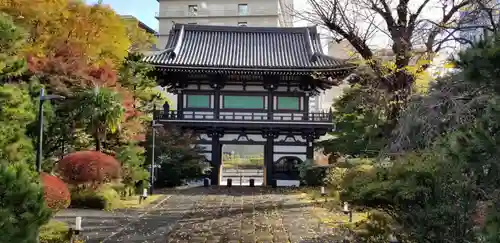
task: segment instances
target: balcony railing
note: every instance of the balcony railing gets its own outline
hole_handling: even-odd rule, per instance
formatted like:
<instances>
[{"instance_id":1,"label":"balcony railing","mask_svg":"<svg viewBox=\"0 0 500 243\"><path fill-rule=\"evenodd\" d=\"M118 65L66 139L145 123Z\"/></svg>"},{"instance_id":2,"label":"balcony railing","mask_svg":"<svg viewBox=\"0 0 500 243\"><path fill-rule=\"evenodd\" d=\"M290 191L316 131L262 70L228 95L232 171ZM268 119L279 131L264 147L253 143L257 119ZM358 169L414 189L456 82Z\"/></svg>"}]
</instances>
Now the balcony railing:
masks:
<instances>
[{"instance_id":1,"label":"balcony railing","mask_svg":"<svg viewBox=\"0 0 500 243\"><path fill-rule=\"evenodd\" d=\"M264 123L269 122L282 122L327 123L331 123L333 120L332 114L328 112L309 113L299 112L276 112L269 114L266 112L240 112L220 111L218 116L212 111L186 111L180 112L172 110L167 113L159 110L154 112L154 120L167 120L176 121L189 120L212 121L216 122L219 121L231 121L242 122L253 121L251 122L259 121Z\"/></svg>"},{"instance_id":2,"label":"balcony railing","mask_svg":"<svg viewBox=\"0 0 500 243\"><path fill-rule=\"evenodd\" d=\"M201 10L201 9L196 12L191 12L187 10L167 10L154 13L157 18L161 18L184 17L225 17L248 16L262 16L277 15L277 13L267 9L254 9L249 11L248 14L243 15L239 13L237 9L231 10L232 9L226 10L210 10L212 9Z\"/></svg>"}]
</instances>

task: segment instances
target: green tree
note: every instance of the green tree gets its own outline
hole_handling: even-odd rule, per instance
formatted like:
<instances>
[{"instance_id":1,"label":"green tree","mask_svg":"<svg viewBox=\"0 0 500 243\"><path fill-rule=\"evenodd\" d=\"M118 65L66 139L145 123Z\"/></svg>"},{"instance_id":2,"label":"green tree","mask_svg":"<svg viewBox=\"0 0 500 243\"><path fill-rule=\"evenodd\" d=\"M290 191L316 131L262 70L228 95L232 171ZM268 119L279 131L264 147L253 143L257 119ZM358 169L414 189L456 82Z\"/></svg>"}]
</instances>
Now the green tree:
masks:
<instances>
[{"instance_id":1,"label":"green tree","mask_svg":"<svg viewBox=\"0 0 500 243\"><path fill-rule=\"evenodd\" d=\"M403 229L402 234L414 242L497 242L499 220L498 197L498 188L500 184L500 153L498 149L500 145L500 88L497 67L500 63L500 38L496 36L480 41L458 55L459 59L455 61L457 72L438 80L431 86L428 94L413 97L409 105L400 119L389 148L391 153L398 153L401 158L365 174L352 177L344 183L345 196L355 204L380 209L390 216ZM481 205L490 205L485 223L477 222L475 218L481 218ZM481 236L485 241L477 240Z\"/></svg>"},{"instance_id":2,"label":"green tree","mask_svg":"<svg viewBox=\"0 0 500 243\"><path fill-rule=\"evenodd\" d=\"M124 61L119 70L119 81L122 86L132 91L134 102L134 107L143 112L149 112L152 108L152 103L161 103L161 106L167 99L157 87L156 78L154 74L154 69L152 66L141 61L143 55L138 53L129 53L128 57Z\"/></svg>"},{"instance_id":3,"label":"green tree","mask_svg":"<svg viewBox=\"0 0 500 243\"><path fill-rule=\"evenodd\" d=\"M196 179L200 178L209 167L205 160L201 150L198 146L193 145L195 138L189 133L183 133L178 130L170 128L156 128L155 155L155 160L156 164L161 166L161 168L157 169L157 180L155 181L155 185L160 187L169 186L176 186L181 185L183 180ZM146 164L150 164L151 159L150 146L148 147ZM151 145L151 136L148 137L147 145Z\"/></svg>"},{"instance_id":4,"label":"green tree","mask_svg":"<svg viewBox=\"0 0 500 243\"><path fill-rule=\"evenodd\" d=\"M125 196L129 196L133 194L133 190L137 184L148 179L149 172L143 166L145 162L144 150L143 148L133 144L129 144L121 147L117 149L116 157L122 164L122 182L126 187Z\"/></svg>"},{"instance_id":5,"label":"green tree","mask_svg":"<svg viewBox=\"0 0 500 243\"><path fill-rule=\"evenodd\" d=\"M335 123L335 130L329 134L333 137L318 144L324 148L324 153L330 153L341 156L368 157L374 157L378 155L380 151L387 143L388 137L386 131L388 125L386 121L386 116L388 99L384 90L381 90L376 87L376 81L377 77L367 70L359 69L355 78L350 80L350 87L345 89L342 95L334 101L333 110L333 119Z\"/></svg>"},{"instance_id":6,"label":"green tree","mask_svg":"<svg viewBox=\"0 0 500 243\"><path fill-rule=\"evenodd\" d=\"M27 69L26 61L20 52L23 46L26 42L26 33L20 28L16 26L13 22L11 17L1 12L0 13L0 80L8 80L14 77L22 75Z\"/></svg>"},{"instance_id":7,"label":"green tree","mask_svg":"<svg viewBox=\"0 0 500 243\"><path fill-rule=\"evenodd\" d=\"M77 94L77 97L75 101L77 117L79 122L83 123L82 125L87 128L89 132L94 138L96 151L102 151L102 142L106 140L106 134L109 132L114 133L119 129L124 117L125 110L122 106L121 99L117 92L107 88L96 87L92 89L83 91Z\"/></svg>"},{"instance_id":8,"label":"green tree","mask_svg":"<svg viewBox=\"0 0 500 243\"><path fill-rule=\"evenodd\" d=\"M32 101L32 98L24 85L12 84L5 84L0 86L0 156L4 161L13 162L31 162L35 153L34 152L32 141L27 135L27 128L36 121L36 109Z\"/></svg>"},{"instance_id":9,"label":"green tree","mask_svg":"<svg viewBox=\"0 0 500 243\"><path fill-rule=\"evenodd\" d=\"M39 181L38 176L31 172L26 165L19 164L15 165L7 165L4 163L0 163L0 194L2 195L0 198L0 233L3 242L36 243L37 234L41 226L47 223L52 215L52 210L47 207L45 202L43 189Z\"/></svg>"}]
</instances>

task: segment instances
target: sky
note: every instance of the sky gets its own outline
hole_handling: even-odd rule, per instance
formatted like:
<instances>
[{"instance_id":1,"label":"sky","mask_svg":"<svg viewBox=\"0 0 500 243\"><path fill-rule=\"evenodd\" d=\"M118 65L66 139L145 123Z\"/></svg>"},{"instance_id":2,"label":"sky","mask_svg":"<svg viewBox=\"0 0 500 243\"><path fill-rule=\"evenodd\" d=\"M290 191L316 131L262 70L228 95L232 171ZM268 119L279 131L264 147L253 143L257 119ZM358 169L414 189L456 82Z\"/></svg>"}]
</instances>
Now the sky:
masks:
<instances>
[{"instance_id":1,"label":"sky","mask_svg":"<svg viewBox=\"0 0 500 243\"><path fill-rule=\"evenodd\" d=\"M133 15L141 21L153 29L158 30L158 22L156 18L155 19L155 14L159 11L158 0L103 0L103 3L111 6L118 14L127 15ZM305 6L306 0L294 0L294 6L299 9ZM94 3L98 2L98 0L86 0L87 3Z\"/></svg>"},{"instance_id":2,"label":"sky","mask_svg":"<svg viewBox=\"0 0 500 243\"><path fill-rule=\"evenodd\" d=\"M159 11L158 2L157 0L104 0L103 3L111 6L118 14L125 15L133 15L141 21L150 27L156 30L158 29L158 22L155 18L155 13ZM98 2L98 0L85 0L89 4Z\"/></svg>"},{"instance_id":3,"label":"sky","mask_svg":"<svg viewBox=\"0 0 500 243\"><path fill-rule=\"evenodd\" d=\"M158 0L103 0L103 3L111 6L118 14L127 15L132 15L153 29L158 30L158 22L155 16L159 9L159 5ZM378 48L385 47L389 47L390 43L389 38L380 32L370 40L370 44ZM297 12L308 8L307 0L294 0L294 7ZM431 6L424 11L424 15L426 15L432 20L431 16L440 15L440 10L435 8ZM321 30L324 50L326 53L328 41L324 41L329 38L330 34ZM412 0L410 6L412 8L416 8L425 0ZM305 21L299 21L295 20L294 25L299 26L312 25ZM99 0L84 0L88 3L95 3ZM206 1L208 0L200 0L200 2ZM396 6L391 6L394 10ZM438 2L440 1L434 0Z\"/></svg>"}]
</instances>

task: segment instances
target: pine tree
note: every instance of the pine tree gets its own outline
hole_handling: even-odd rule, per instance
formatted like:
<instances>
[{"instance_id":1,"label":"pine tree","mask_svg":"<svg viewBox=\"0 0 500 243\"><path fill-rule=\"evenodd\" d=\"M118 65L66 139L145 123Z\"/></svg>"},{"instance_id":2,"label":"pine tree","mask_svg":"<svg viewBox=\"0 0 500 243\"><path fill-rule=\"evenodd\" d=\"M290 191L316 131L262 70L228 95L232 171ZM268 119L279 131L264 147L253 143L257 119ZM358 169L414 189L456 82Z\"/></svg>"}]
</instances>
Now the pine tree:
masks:
<instances>
[{"instance_id":1,"label":"pine tree","mask_svg":"<svg viewBox=\"0 0 500 243\"><path fill-rule=\"evenodd\" d=\"M46 205L44 197L43 189L36 175L29 170L25 164L8 165L5 163L0 162L0 235L3 242L29 243L36 242L37 234L41 226L48 222L53 212Z\"/></svg>"}]
</instances>

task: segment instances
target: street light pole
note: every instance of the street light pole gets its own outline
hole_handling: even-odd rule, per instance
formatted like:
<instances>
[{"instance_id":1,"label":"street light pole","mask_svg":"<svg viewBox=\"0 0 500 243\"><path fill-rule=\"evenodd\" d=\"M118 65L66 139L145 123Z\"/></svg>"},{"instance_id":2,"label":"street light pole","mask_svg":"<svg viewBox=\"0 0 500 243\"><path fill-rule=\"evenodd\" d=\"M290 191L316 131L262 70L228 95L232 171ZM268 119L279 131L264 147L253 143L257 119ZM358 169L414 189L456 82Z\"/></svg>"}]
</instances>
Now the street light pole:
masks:
<instances>
[{"instance_id":1,"label":"street light pole","mask_svg":"<svg viewBox=\"0 0 500 243\"><path fill-rule=\"evenodd\" d=\"M162 127L162 125L160 124L156 124L154 119L152 122L152 137L151 154L150 173L150 195L153 195L154 184L155 176L155 166L156 168L155 161L155 153L156 133L156 128L158 127Z\"/></svg>"},{"instance_id":2,"label":"street light pole","mask_svg":"<svg viewBox=\"0 0 500 243\"><path fill-rule=\"evenodd\" d=\"M40 92L39 106L38 113L38 126L37 124L38 132L37 144L36 161L36 170L39 174L42 170L41 167L43 144L43 107L45 92L44 88L42 88Z\"/></svg>"},{"instance_id":3,"label":"street light pole","mask_svg":"<svg viewBox=\"0 0 500 243\"><path fill-rule=\"evenodd\" d=\"M43 105L44 101L49 100L61 100L65 99L65 97L57 95L45 95L45 91L44 88L41 88L40 93L39 103L38 116L37 127L38 131L37 145L36 158L36 170L39 174L42 170L43 148L43 111L44 113Z\"/></svg>"},{"instance_id":4,"label":"street light pole","mask_svg":"<svg viewBox=\"0 0 500 243\"><path fill-rule=\"evenodd\" d=\"M154 185L154 174L155 168L154 170L155 164L155 135L156 131L155 126L155 122L153 119L152 124L152 138L151 155L150 174L150 195L153 195Z\"/></svg>"},{"instance_id":5,"label":"street light pole","mask_svg":"<svg viewBox=\"0 0 500 243\"><path fill-rule=\"evenodd\" d=\"M45 100L61 100L65 99L65 97L56 95L45 95L45 89L41 88L40 92L39 101L38 118L37 116L38 121L37 122L38 128L37 126L38 132L37 144L36 159L36 169L37 173L41 173L42 171L43 146L43 113L44 109L43 108L43 104ZM39 232L37 232L36 241L36 242L40 242Z\"/></svg>"}]
</instances>

